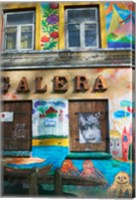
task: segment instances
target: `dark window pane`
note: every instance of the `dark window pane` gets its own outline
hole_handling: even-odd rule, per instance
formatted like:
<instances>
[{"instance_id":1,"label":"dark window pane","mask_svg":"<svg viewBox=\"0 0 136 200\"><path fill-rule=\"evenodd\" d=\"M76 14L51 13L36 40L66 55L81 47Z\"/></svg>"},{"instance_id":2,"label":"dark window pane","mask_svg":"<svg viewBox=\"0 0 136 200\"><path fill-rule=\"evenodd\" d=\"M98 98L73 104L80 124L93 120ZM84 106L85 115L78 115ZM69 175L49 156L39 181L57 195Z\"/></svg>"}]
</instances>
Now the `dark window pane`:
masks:
<instances>
[{"instance_id":1,"label":"dark window pane","mask_svg":"<svg viewBox=\"0 0 136 200\"><path fill-rule=\"evenodd\" d=\"M94 20L92 21L96 20L96 9L74 9L72 10L68 10L68 22L72 23L75 22L80 22L80 23L84 21L87 21Z\"/></svg>"},{"instance_id":2,"label":"dark window pane","mask_svg":"<svg viewBox=\"0 0 136 200\"><path fill-rule=\"evenodd\" d=\"M30 48L28 49L32 48L32 27L30 26L24 26L26 27L21 27L21 49L27 49Z\"/></svg>"},{"instance_id":3,"label":"dark window pane","mask_svg":"<svg viewBox=\"0 0 136 200\"><path fill-rule=\"evenodd\" d=\"M18 25L25 24L29 24L33 23L33 13L32 12L28 13L24 13L26 12L22 13L18 13L12 14L7 14L7 20L6 24L9 25Z\"/></svg>"},{"instance_id":4,"label":"dark window pane","mask_svg":"<svg viewBox=\"0 0 136 200\"><path fill-rule=\"evenodd\" d=\"M6 49L16 49L16 33L17 35L16 31L17 31L15 27L11 28L7 28L6 31Z\"/></svg>"},{"instance_id":5,"label":"dark window pane","mask_svg":"<svg viewBox=\"0 0 136 200\"><path fill-rule=\"evenodd\" d=\"M95 46L96 48L97 44L97 40L96 39L97 37L96 24L86 24L85 27L85 46Z\"/></svg>"},{"instance_id":6,"label":"dark window pane","mask_svg":"<svg viewBox=\"0 0 136 200\"><path fill-rule=\"evenodd\" d=\"M69 24L68 27L69 30L79 30L80 29L80 25L78 24Z\"/></svg>"},{"instance_id":7,"label":"dark window pane","mask_svg":"<svg viewBox=\"0 0 136 200\"><path fill-rule=\"evenodd\" d=\"M68 39L69 43L69 47L80 47L80 31L78 30L69 30Z\"/></svg>"}]
</instances>

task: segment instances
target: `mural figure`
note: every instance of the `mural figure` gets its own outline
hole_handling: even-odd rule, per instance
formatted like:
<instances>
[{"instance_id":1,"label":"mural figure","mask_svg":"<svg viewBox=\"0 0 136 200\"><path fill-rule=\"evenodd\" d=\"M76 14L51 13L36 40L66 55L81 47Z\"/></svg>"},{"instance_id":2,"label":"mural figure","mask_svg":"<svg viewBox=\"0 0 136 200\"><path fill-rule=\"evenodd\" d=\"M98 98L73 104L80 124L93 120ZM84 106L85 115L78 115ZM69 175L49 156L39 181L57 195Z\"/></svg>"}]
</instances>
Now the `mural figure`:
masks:
<instances>
[{"instance_id":1,"label":"mural figure","mask_svg":"<svg viewBox=\"0 0 136 200\"><path fill-rule=\"evenodd\" d=\"M83 163L83 170L80 175L80 176L89 177L91 176L92 177L96 178L105 179L101 172L97 169L95 168L92 162L93 161L87 160L86 159Z\"/></svg>"},{"instance_id":2,"label":"mural figure","mask_svg":"<svg viewBox=\"0 0 136 200\"><path fill-rule=\"evenodd\" d=\"M126 127L124 127L122 135L122 148L123 160L127 161L128 160L128 156L129 146L131 144L132 140L132 136L130 132L130 131L127 130Z\"/></svg>"},{"instance_id":3,"label":"mural figure","mask_svg":"<svg viewBox=\"0 0 136 200\"><path fill-rule=\"evenodd\" d=\"M109 193L117 196L124 197L122 196L127 196L127 193L130 197L132 194L132 187L130 183L130 179L128 174L125 172L120 172L115 176L114 181L112 185L108 190Z\"/></svg>"},{"instance_id":4,"label":"mural figure","mask_svg":"<svg viewBox=\"0 0 136 200\"><path fill-rule=\"evenodd\" d=\"M80 173L76 167L74 166L72 161L68 159L64 161L62 166L61 170L64 175L69 175L78 176Z\"/></svg>"},{"instance_id":5,"label":"mural figure","mask_svg":"<svg viewBox=\"0 0 136 200\"><path fill-rule=\"evenodd\" d=\"M101 135L100 118L100 113L79 113L79 135L80 143L100 143L101 141Z\"/></svg>"},{"instance_id":6,"label":"mural figure","mask_svg":"<svg viewBox=\"0 0 136 200\"><path fill-rule=\"evenodd\" d=\"M111 154L112 154L114 158L122 158L122 144L121 135L117 130L113 130L111 131L110 132L110 137L111 135L110 142L110 148Z\"/></svg>"}]
</instances>

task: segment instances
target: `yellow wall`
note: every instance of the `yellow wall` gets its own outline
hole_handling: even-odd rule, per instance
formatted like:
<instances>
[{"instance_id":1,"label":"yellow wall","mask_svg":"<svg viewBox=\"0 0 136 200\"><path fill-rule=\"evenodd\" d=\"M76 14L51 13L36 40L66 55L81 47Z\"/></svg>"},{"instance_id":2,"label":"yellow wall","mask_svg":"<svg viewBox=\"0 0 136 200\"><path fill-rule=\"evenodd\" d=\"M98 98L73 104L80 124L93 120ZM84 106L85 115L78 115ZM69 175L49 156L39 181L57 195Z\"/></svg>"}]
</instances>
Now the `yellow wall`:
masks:
<instances>
[{"instance_id":1,"label":"yellow wall","mask_svg":"<svg viewBox=\"0 0 136 200\"><path fill-rule=\"evenodd\" d=\"M67 3L62 2L62 3L59 4L59 26L58 30L59 34L59 38L60 39L56 40L58 44L57 43L56 47L52 49L65 49L65 17L64 12L65 6L84 5L82 6L95 5L99 5L100 11L100 20L101 38L101 46L102 48L106 48L106 33L105 20L104 3L86 2ZM42 19L43 12L42 14L42 9L41 2L34 2L28 3L22 2L20 3L7 3L3 4L3 9L7 10L11 10L16 9L16 10L23 9L29 9L31 8L36 10L36 17L35 41L35 50L41 50L43 49L41 45L41 39L44 34L42 30L42 24L41 22L43 18Z\"/></svg>"}]
</instances>

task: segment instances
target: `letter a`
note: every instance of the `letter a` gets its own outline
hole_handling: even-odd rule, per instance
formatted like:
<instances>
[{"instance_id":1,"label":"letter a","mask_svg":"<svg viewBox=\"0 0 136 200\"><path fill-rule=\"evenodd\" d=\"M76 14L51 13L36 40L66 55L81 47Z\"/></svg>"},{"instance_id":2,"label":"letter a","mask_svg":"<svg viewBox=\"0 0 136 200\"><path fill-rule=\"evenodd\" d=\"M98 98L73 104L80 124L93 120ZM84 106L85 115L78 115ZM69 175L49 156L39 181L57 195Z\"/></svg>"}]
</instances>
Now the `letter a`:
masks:
<instances>
[{"instance_id":1,"label":"letter a","mask_svg":"<svg viewBox=\"0 0 136 200\"><path fill-rule=\"evenodd\" d=\"M94 87L94 91L98 92L102 92L107 90L107 86L106 81L101 74L96 80L95 83Z\"/></svg>"},{"instance_id":2,"label":"letter a","mask_svg":"<svg viewBox=\"0 0 136 200\"><path fill-rule=\"evenodd\" d=\"M29 86L28 88L28 83L26 77L24 77L20 80L17 90L18 93L25 93L30 91Z\"/></svg>"}]
</instances>

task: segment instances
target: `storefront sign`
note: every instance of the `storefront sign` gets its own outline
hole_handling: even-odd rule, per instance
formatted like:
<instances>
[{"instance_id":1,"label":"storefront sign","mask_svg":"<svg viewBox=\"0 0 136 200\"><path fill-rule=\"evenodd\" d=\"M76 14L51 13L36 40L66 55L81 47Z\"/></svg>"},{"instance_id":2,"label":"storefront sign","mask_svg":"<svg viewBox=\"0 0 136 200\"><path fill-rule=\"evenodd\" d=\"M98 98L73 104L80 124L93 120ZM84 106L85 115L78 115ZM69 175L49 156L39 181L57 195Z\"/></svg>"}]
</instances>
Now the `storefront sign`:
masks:
<instances>
[{"instance_id":1,"label":"storefront sign","mask_svg":"<svg viewBox=\"0 0 136 200\"><path fill-rule=\"evenodd\" d=\"M61 92L65 92L68 91L69 83L69 77L67 76L54 76L53 81L53 91L57 93ZM85 76L75 76L74 81L74 86L75 92L84 92L90 90L89 81ZM107 86L106 81L103 76L101 76L101 75L97 77L93 86L91 87L94 88L90 91L97 92L103 92L107 90ZM16 89L17 93L26 93L30 92L31 89L29 87L29 81L26 77L22 77L18 84ZM42 82L43 78L44 77L39 76L35 78L35 93L45 93L48 89L48 85L45 84L44 87ZM9 89L12 85L12 83L10 83L10 78L8 77L2 77L2 86L1 90L3 93L7 93Z\"/></svg>"}]
</instances>

